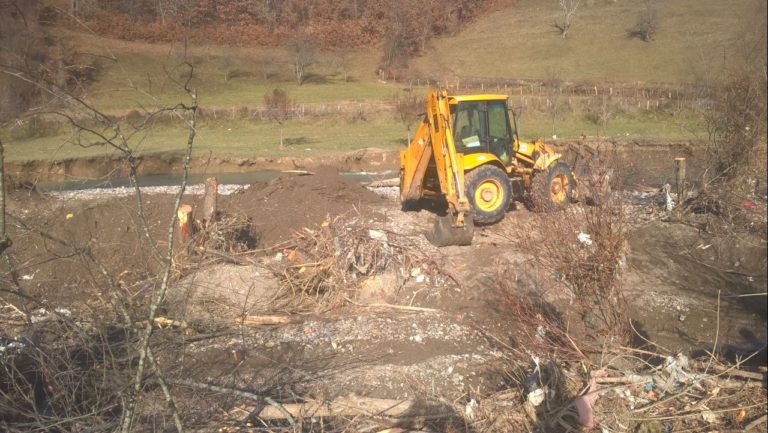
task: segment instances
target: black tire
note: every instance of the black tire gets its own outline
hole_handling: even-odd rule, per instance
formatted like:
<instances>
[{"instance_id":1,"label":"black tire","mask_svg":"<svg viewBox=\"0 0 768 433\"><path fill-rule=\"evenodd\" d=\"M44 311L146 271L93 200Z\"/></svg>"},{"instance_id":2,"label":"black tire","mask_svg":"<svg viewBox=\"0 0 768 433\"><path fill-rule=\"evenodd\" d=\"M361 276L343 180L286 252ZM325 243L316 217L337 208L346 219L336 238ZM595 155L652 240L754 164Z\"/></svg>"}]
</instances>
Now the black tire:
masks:
<instances>
[{"instance_id":1,"label":"black tire","mask_svg":"<svg viewBox=\"0 0 768 433\"><path fill-rule=\"evenodd\" d=\"M465 175L465 192L473 211L473 218L476 223L483 224L491 224L501 220L509 207L512 198L509 178L503 170L493 165L486 164L471 171Z\"/></svg>"},{"instance_id":2,"label":"black tire","mask_svg":"<svg viewBox=\"0 0 768 433\"><path fill-rule=\"evenodd\" d=\"M562 210L568 207L572 200L573 196L574 179L572 171L568 165L562 162L558 162L545 171L535 174L532 180L530 195L530 204L535 211L541 211L548 212Z\"/></svg>"}]
</instances>

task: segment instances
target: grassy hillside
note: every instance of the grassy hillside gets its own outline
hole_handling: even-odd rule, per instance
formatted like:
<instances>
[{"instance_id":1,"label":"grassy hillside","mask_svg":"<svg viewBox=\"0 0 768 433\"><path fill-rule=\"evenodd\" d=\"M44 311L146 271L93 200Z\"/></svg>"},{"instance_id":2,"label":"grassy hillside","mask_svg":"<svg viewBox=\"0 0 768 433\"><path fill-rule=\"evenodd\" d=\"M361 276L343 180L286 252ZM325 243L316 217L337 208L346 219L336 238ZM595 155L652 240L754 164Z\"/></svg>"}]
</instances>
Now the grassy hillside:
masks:
<instances>
[{"instance_id":1,"label":"grassy hillside","mask_svg":"<svg viewBox=\"0 0 768 433\"><path fill-rule=\"evenodd\" d=\"M312 64L308 66L306 82L302 85L297 84L288 53L284 49L268 47L194 46L188 49L187 58L195 67L194 78L190 84L201 94L201 105L209 107L256 106L263 104L263 95L277 87L285 89L298 103L380 100L390 99L399 90L399 86L377 81L374 74L378 57L370 51L318 51ZM81 35L70 35L79 50L103 55L98 62L99 73L95 82L88 86L87 93L94 103L106 110L118 111L135 108L139 104L152 103L154 98L163 103L172 103L184 97L179 81L187 71L187 67L179 65L185 60L181 44L155 44L120 41Z\"/></svg>"},{"instance_id":2,"label":"grassy hillside","mask_svg":"<svg viewBox=\"0 0 768 433\"><path fill-rule=\"evenodd\" d=\"M561 18L556 0L520 0L518 5L489 15L455 36L434 40L432 52L414 62L418 68L436 74L482 77L543 78L555 74L564 79L624 82L644 81L661 82L693 82L698 76L720 67L737 56L739 39L750 22L749 16L754 7L753 0L673 0L655 1L660 23L658 33L651 42L627 38L627 30L634 25L638 14L644 6L642 0L582 0L567 39L561 39L553 23Z\"/></svg>"}]
</instances>

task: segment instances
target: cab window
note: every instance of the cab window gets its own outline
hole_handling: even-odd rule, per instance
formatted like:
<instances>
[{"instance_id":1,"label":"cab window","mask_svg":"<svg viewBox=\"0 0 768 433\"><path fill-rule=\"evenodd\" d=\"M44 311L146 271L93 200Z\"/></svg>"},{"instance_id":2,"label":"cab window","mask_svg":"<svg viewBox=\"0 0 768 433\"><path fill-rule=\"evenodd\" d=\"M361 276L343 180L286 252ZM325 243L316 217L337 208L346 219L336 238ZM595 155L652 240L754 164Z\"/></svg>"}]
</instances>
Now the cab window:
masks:
<instances>
[{"instance_id":1,"label":"cab window","mask_svg":"<svg viewBox=\"0 0 768 433\"><path fill-rule=\"evenodd\" d=\"M481 152L487 151L484 138L486 135L486 114L484 110L483 103L475 102L464 102L458 104L453 123L454 131L454 139L457 150L464 153Z\"/></svg>"},{"instance_id":2,"label":"cab window","mask_svg":"<svg viewBox=\"0 0 768 433\"><path fill-rule=\"evenodd\" d=\"M490 152L499 157L502 161L507 162L510 157L512 139L506 104L502 101L493 101L488 103L488 119L489 141Z\"/></svg>"}]
</instances>

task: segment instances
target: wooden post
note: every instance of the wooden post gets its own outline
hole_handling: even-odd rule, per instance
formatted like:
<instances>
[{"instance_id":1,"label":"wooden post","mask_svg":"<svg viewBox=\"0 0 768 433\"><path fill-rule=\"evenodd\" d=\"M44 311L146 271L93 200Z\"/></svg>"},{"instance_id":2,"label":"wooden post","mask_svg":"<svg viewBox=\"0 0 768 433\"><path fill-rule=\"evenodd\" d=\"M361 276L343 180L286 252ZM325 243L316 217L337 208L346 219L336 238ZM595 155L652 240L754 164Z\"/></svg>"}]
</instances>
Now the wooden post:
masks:
<instances>
[{"instance_id":1,"label":"wooden post","mask_svg":"<svg viewBox=\"0 0 768 433\"><path fill-rule=\"evenodd\" d=\"M678 201L681 205L685 199L685 188L686 166L686 159L682 157L675 158L676 184L676 189Z\"/></svg>"},{"instance_id":2,"label":"wooden post","mask_svg":"<svg viewBox=\"0 0 768 433\"><path fill-rule=\"evenodd\" d=\"M215 220L217 209L218 183L216 177L210 177L205 180L205 189L203 203L203 223L206 228L211 222Z\"/></svg>"}]
</instances>

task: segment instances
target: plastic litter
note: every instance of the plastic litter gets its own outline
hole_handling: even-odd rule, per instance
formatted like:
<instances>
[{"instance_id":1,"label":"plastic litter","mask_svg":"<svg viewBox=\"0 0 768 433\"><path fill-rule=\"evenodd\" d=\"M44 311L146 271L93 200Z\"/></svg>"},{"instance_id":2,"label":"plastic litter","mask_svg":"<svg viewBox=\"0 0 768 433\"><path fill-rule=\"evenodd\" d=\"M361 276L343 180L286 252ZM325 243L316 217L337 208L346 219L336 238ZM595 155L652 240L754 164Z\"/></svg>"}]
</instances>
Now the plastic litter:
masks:
<instances>
[{"instance_id":1,"label":"plastic litter","mask_svg":"<svg viewBox=\"0 0 768 433\"><path fill-rule=\"evenodd\" d=\"M582 232L581 232L577 235L577 239L583 244L587 246L591 246L593 242L590 235Z\"/></svg>"}]
</instances>

